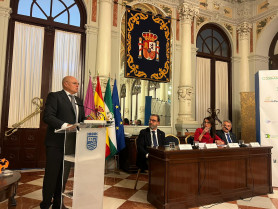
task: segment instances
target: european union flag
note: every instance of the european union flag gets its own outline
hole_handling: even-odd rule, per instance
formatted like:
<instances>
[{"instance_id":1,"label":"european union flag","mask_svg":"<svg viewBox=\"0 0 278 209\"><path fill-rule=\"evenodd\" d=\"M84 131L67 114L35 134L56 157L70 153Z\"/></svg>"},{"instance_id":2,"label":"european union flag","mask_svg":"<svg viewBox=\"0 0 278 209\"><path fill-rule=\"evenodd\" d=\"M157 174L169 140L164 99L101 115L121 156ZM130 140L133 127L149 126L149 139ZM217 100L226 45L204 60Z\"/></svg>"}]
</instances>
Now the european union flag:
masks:
<instances>
[{"instance_id":1,"label":"european union flag","mask_svg":"<svg viewBox=\"0 0 278 209\"><path fill-rule=\"evenodd\" d=\"M118 151L120 151L125 148L125 146L124 129L121 117L120 107L118 94L116 82L116 78L115 80L112 95L112 99L114 114L115 121L116 135L117 147Z\"/></svg>"}]
</instances>

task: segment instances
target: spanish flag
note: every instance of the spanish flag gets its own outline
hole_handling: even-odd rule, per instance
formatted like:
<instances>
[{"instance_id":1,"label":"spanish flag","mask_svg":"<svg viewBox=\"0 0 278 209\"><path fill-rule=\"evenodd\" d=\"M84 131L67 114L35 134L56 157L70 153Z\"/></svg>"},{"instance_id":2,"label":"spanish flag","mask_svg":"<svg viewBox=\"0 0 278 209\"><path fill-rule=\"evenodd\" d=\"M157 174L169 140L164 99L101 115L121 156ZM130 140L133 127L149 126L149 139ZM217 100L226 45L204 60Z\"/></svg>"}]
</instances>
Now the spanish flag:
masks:
<instances>
[{"instance_id":1,"label":"spanish flag","mask_svg":"<svg viewBox=\"0 0 278 209\"><path fill-rule=\"evenodd\" d=\"M101 88L99 78L97 75L97 84L94 97L95 105L95 110L97 115L97 119L100 120L106 120L105 104L104 103ZM105 157L108 157L110 154L109 138L108 134L108 130L106 130L106 148Z\"/></svg>"}]
</instances>

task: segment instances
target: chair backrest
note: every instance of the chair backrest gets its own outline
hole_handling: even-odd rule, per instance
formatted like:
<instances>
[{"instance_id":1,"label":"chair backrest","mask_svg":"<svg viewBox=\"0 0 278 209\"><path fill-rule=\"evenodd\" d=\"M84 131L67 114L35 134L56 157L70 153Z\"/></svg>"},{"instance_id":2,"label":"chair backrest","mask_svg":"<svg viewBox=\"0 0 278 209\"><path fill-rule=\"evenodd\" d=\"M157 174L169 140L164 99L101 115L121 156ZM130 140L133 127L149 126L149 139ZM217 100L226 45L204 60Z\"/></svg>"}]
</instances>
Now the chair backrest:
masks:
<instances>
[{"instance_id":1,"label":"chair backrest","mask_svg":"<svg viewBox=\"0 0 278 209\"><path fill-rule=\"evenodd\" d=\"M180 143L180 141L178 137L174 135L168 135L165 137L165 141L164 145L169 145L169 142L175 142L175 145L179 145Z\"/></svg>"},{"instance_id":2,"label":"chair backrest","mask_svg":"<svg viewBox=\"0 0 278 209\"><path fill-rule=\"evenodd\" d=\"M188 135L185 139L185 143L188 144L194 145L193 144L194 140L194 136L192 135Z\"/></svg>"}]
</instances>

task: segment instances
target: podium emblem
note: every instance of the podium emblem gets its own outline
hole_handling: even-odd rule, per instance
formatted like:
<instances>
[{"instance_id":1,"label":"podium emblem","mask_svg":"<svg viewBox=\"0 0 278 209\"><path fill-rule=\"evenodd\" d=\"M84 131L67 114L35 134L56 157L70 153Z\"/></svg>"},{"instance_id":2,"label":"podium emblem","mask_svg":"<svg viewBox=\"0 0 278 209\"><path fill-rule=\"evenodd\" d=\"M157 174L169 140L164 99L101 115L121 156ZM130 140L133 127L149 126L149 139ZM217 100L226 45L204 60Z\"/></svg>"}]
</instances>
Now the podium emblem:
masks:
<instances>
[{"instance_id":1,"label":"podium emblem","mask_svg":"<svg viewBox=\"0 0 278 209\"><path fill-rule=\"evenodd\" d=\"M87 149L89 150L93 150L97 148L98 133L96 132L90 132L92 133L87 133Z\"/></svg>"}]
</instances>

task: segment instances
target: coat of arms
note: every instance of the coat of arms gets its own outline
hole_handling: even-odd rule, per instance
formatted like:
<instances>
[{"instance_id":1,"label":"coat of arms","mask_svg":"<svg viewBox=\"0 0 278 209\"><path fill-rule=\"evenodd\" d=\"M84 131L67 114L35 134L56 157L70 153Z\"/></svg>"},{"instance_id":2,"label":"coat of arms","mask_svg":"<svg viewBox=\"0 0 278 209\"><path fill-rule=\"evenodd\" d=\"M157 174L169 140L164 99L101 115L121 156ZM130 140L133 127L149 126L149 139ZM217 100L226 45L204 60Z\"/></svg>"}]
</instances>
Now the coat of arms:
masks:
<instances>
[{"instance_id":1,"label":"coat of arms","mask_svg":"<svg viewBox=\"0 0 278 209\"><path fill-rule=\"evenodd\" d=\"M97 148L98 134L97 132L90 132L92 133L87 133L87 149L89 150L93 150Z\"/></svg>"},{"instance_id":2,"label":"coat of arms","mask_svg":"<svg viewBox=\"0 0 278 209\"><path fill-rule=\"evenodd\" d=\"M156 34L152 33L150 31L148 32L143 32L141 37L139 37L139 44L138 42L139 47L139 51L138 58L141 59L142 59L142 50L143 52L143 56L148 60L154 60L159 61L159 49L160 49L159 45L159 41L155 41L159 38L158 37ZM144 39L142 44L142 42L142 36Z\"/></svg>"}]
</instances>

